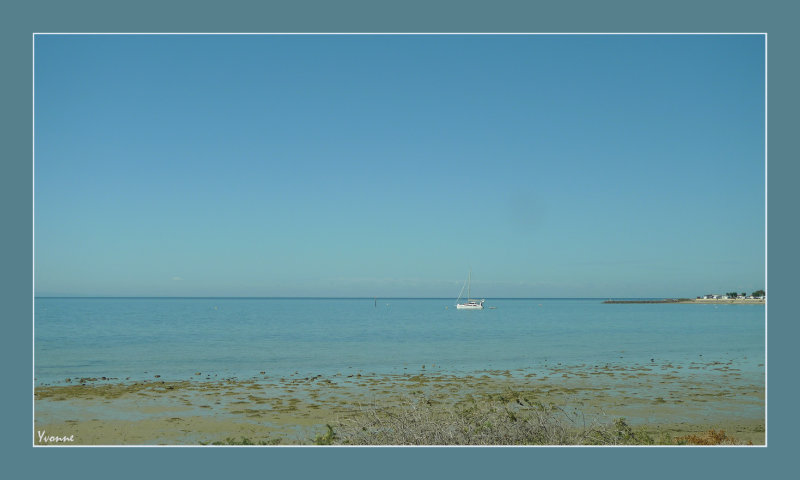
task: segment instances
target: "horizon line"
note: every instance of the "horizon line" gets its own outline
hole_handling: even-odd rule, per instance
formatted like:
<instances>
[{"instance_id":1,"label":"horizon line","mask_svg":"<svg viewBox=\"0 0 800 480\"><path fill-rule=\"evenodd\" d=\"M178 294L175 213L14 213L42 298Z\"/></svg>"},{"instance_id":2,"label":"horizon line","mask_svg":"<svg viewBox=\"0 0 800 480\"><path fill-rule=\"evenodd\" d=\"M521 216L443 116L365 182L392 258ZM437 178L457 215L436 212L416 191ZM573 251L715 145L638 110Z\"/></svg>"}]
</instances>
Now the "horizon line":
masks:
<instances>
[{"instance_id":1,"label":"horizon line","mask_svg":"<svg viewBox=\"0 0 800 480\"><path fill-rule=\"evenodd\" d=\"M749 31L741 32L704 32L700 31L694 32L367 32L340 32L332 31L330 32L32 32L33 35L151 35L269 35L273 36L282 35L379 35L385 36L390 35L510 35L516 36L533 35L640 35L655 35L659 36L668 35L762 35L767 36L768 32Z\"/></svg>"},{"instance_id":2,"label":"horizon line","mask_svg":"<svg viewBox=\"0 0 800 480\"><path fill-rule=\"evenodd\" d=\"M124 296L112 295L108 296L86 295L34 295L34 299L69 299L73 298L78 299L438 299L451 299L451 297L435 297L391 296ZM576 297L489 297L493 299L629 299L680 298L678 297L665 297L661 296L653 297L637 297L609 296L591 297L580 296ZM682 298L691 298L689 297L679 297Z\"/></svg>"}]
</instances>

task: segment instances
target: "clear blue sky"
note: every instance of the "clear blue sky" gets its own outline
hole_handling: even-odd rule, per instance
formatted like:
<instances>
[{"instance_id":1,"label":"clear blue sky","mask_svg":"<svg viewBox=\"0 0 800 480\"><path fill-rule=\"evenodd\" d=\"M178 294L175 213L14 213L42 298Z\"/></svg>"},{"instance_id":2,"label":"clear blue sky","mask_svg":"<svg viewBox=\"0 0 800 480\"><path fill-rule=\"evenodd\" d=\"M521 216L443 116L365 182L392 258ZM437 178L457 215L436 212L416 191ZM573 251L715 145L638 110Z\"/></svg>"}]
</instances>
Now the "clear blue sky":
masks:
<instances>
[{"instance_id":1,"label":"clear blue sky","mask_svg":"<svg viewBox=\"0 0 800 480\"><path fill-rule=\"evenodd\" d=\"M471 267L473 293L481 297L634 297L689 296L764 288L765 261L764 38L755 36L37 36L35 40L35 295L274 296L400 296L455 297Z\"/></svg>"}]
</instances>

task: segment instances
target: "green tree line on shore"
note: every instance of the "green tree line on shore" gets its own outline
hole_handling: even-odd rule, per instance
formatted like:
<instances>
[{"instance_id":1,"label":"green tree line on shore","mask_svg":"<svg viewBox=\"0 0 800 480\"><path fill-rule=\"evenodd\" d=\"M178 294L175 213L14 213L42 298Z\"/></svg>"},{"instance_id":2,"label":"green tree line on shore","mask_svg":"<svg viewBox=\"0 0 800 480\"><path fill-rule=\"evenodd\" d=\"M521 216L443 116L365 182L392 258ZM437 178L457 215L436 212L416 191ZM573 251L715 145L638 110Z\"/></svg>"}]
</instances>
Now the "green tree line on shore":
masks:
<instances>
[{"instance_id":1,"label":"green tree line on shore","mask_svg":"<svg viewBox=\"0 0 800 480\"><path fill-rule=\"evenodd\" d=\"M733 292L729 292L725 294L729 297L746 296L748 295L744 292L740 293ZM757 290L751 294L751 296L756 297L765 296L765 292L762 288L761 290Z\"/></svg>"}]
</instances>

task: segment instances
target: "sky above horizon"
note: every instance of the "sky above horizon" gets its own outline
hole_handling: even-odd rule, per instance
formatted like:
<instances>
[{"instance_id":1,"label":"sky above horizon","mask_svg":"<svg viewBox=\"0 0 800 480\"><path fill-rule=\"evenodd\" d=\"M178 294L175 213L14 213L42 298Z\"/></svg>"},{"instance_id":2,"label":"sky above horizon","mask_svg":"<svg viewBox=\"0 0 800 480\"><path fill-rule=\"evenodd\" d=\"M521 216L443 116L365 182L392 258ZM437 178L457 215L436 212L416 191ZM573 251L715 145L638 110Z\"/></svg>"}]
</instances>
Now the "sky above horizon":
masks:
<instances>
[{"instance_id":1,"label":"sky above horizon","mask_svg":"<svg viewBox=\"0 0 800 480\"><path fill-rule=\"evenodd\" d=\"M36 296L265 296L456 297L470 269L474 297L676 297L765 288L765 47L763 35L36 35L34 65L34 271Z\"/></svg>"}]
</instances>

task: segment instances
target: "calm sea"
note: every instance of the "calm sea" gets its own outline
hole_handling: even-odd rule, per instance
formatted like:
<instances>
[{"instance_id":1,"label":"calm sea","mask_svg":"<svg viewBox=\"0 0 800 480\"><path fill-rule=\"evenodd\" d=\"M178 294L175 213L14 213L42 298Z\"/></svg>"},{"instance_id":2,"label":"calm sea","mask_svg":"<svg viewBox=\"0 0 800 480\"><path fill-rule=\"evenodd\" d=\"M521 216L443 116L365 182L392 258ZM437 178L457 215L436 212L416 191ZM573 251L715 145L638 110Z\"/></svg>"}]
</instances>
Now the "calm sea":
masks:
<instances>
[{"instance_id":1,"label":"calm sea","mask_svg":"<svg viewBox=\"0 0 800 480\"><path fill-rule=\"evenodd\" d=\"M158 374L164 380L191 379L198 372L225 377L250 377L265 371L278 377L295 373L327 375L355 371L384 374L434 370L446 374L469 374L486 370L508 370L522 374L550 365L610 364L639 365L652 361L685 364L700 360L706 362L734 362L746 377L763 375L765 359L765 307L750 305L605 304L599 299L506 299L488 300L484 311L457 311L452 299L413 299L181 298L36 298L35 303L34 334L34 373L36 385L62 383L67 377L112 377L121 380L151 379Z\"/></svg>"}]
</instances>

